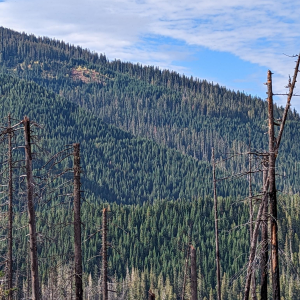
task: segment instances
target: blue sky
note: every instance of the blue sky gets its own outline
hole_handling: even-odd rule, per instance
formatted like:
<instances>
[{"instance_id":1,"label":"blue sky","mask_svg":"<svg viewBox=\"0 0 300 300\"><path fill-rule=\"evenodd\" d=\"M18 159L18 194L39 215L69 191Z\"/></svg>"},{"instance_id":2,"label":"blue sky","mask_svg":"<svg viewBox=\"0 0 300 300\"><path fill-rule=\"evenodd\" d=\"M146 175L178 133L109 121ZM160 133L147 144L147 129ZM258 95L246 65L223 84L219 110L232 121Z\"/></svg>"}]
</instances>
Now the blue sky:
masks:
<instances>
[{"instance_id":1,"label":"blue sky","mask_svg":"<svg viewBox=\"0 0 300 300\"><path fill-rule=\"evenodd\" d=\"M0 0L0 25L16 30L59 39L73 44L82 46L96 52L105 53L110 60L117 59L168 68L185 74L215 82L234 90L238 90L265 98L266 87L262 84L266 81L267 70L274 72L274 92L283 93L289 74L293 75L294 60L282 54L294 55L300 53L300 2L293 1L259 0L246 1L236 0L168 0L87 0L83 1L73 0L54 0L50 1L32 0ZM300 112L300 97L292 99L292 106ZM276 97L277 104L285 105L285 97Z\"/></svg>"}]
</instances>

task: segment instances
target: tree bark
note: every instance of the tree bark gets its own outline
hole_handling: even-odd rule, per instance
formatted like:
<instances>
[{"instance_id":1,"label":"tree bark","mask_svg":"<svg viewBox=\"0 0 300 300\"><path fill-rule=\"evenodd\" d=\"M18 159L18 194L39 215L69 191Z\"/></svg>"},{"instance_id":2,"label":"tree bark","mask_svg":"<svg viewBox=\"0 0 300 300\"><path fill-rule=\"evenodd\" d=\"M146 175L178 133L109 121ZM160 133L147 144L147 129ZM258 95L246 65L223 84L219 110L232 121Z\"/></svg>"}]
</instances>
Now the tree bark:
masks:
<instances>
[{"instance_id":1,"label":"tree bark","mask_svg":"<svg viewBox=\"0 0 300 300\"><path fill-rule=\"evenodd\" d=\"M198 300L197 293L197 273L196 256L196 250L191 244L190 248L191 262L191 300Z\"/></svg>"},{"instance_id":2,"label":"tree bark","mask_svg":"<svg viewBox=\"0 0 300 300\"><path fill-rule=\"evenodd\" d=\"M12 137L11 118L9 114L8 119L8 167L9 173L8 192L9 212L8 210L9 218L8 239L8 261L7 265L8 275L8 300L12 300L13 276L13 267L12 248L13 238L12 234L13 220L13 182L12 175L13 171L12 164Z\"/></svg>"},{"instance_id":3,"label":"tree bark","mask_svg":"<svg viewBox=\"0 0 300 300\"><path fill-rule=\"evenodd\" d=\"M249 184L249 198L250 222L250 231L249 229L250 237L250 246L253 236L253 206L252 197L253 199L252 190L252 170L251 153L250 155L251 149L251 138L249 133L249 156L248 154L249 162L249 174L248 178ZM251 288L252 298L253 300L257 300L256 291L256 282L255 271L253 268L252 272L251 281Z\"/></svg>"},{"instance_id":4,"label":"tree bark","mask_svg":"<svg viewBox=\"0 0 300 300\"><path fill-rule=\"evenodd\" d=\"M37 248L36 229L36 225L34 204L33 199L34 191L33 186L32 163L31 143L30 132L30 121L28 117L24 117L23 123L24 127L25 147L25 156L26 170L27 192L28 215L29 217L29 228L30 250L31 270L32 292L32 300L40 300L40 289L39 284L38 265Z\"/></svg>"},{"instance_id":5,"label":"tree bark","mask_svg":"<svg viewBox=\"0 0 300 300\"><path fill-rule=\"evenodd\" d=\"M300 59L300 55L299 53L298 57L294 71L293 79L291 83L289 85L289 91L287 99L287 103L283 114L282 121L280 127L278 136L276 140L276 153L277 155L278 151L282 136L283 132L283 131L287 117L288 112L291 104L290 103L292 98L295 85L297 81L297 77L299 70Z\"/></svg>"},{"instance_id":6,"label":"tree bark","mask_svg":"<svg viewBox=\"0 0 300 300\"><path fill-rule=\"evenodd\" d=\"M265 202L265 196L264 196L259 207L256 220L255 226L253 232L253 239L252 237L250 252L248 265L247 270L247 274L245 287L244 296L244 300L248 300L249 298L250 289L252 273L252 267L256 252L257 241L258 237L258 233L260 225L262 215Z\"/></svg>"},{"instance_id":7,"label":"tree bark","mask_svg":"<svg viewBox=\"0 0 300 300\"><path fill-rule=\"evenodd\" d=\"M213 177L214 197L214 207L215 227L215 237L216 257L216 265L217 287L217 299L220 300L221 300L221 285L220 266L220 259L219 248L218 229L218 207L217 202L216 183L215 165L214 148L212 148L213 171Z\"/></svg>"},{"instance_id":8,"label":"tree bark","mask_svg":"<svg viewBox=\"0 0 300 300\"><path fill-rule=\"evenodd\" d=\"M81 189L80 175L81 171L80 166L80 144L77 143L73 145L74 150L73 154L74 158L73 164L74 176L74 253L75 275L75 300L83 300L82 274L82 260L81 237L81 200L80 187Z\"/></svg>"},{"instance_id":9,"label":"tree bark","mask_svg":"<svg viewBox=\"0 0 300 300\"><path fill-rule=\"evenodd\" d=\"M272 72L269 69L267 82L268 90L268 105L269 127L269 174L268 172L269 180L269 189L270 209L271 221L270 219L271 227L271 266L272 282L273 300L280 300L280 282L279 273L278 250L278 236L277 213L277 194L276 190L275 167L276 160L275 149L274 124L273 107L272 77Z\"/></svg>"},{"instance_id":10,"label":"tree bark","mask_svg":"<svg viewBox=\"0 0 300 300\"><path fill-rule=\"evenodd\" d=\"M108 300L108 294L107 275L107 208L104 208L103 210L102 221L102 300Z\"/></svg>"},{"instance_id":11,"label":"tree bark","mask_svg":"<svg viewBox=\"0 0 300 300\"><path fill-rule=\"evenodd\" d=\"M263 165L263 193L265 196L265 201L263 213L262 218L261 234L262 240L262 245L261 264L260 269L261 267L261 300L267 300L268 298L268 268L267 263L268 265L268 249L269 245L268 238L268 206L269 208L268 201L268 192L265 187L268 176L268 161L266 161Z\"/></svg>"}]
</instances>

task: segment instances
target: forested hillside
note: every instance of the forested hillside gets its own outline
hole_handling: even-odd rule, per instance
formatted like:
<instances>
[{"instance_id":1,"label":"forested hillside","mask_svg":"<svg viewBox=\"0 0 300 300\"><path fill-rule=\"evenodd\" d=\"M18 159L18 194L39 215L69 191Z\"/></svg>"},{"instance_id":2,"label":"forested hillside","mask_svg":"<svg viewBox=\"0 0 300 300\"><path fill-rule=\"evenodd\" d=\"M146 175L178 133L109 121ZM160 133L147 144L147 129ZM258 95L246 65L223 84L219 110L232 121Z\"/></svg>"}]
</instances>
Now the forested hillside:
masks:
<instances>
[{"instance_id":1,"label":"forested hillside","mask_svg":"<svg viewBox=\"0 0 300 300\"><path fill-rule=\"evenodd\" d=\"M145 299L149 288L155 291L158 299L176 300L181 298L185 260L184 245L188 243L189 224L192 224L191 242L197 248L198 278L198 291L199 299L216 299L215 255L213 209L213 203L207 199L191 201L159 201L130 206L113 204L84 202L82 207L83 233L83 255L85 295L90 295L90 299L97 299L101 283L100 271L101 267L100 255L101 245L101 235L97 230L101 226L102 208L109 207L110 212L109 231L109 241L113 247L109 248L108 261L111 290L117 290L118 294L110 293L111 299ZM72 219L72 212L54 202L51 209L37 211L39 233L43 236L39 243L39 260L44 293L52 289L59 295L66 295L64 299L70 299L70 284L65 282L72 273L73 234L71 225ZM248 222L248 204L238 203L232 198L219 198L220 210L220 245L222 284L222 300L242 300L246 260L249 244L249 232L247 226L238 226ZM300 287L297 271L300 266L300 257L299 196L280 197L281 206L279 218L280 237L282 294L284 299L297 300ZM17 234L18 245L15 249L21 294L26 295L27 278L26 263L26 227ZM26 224L26 215L16 216L16 224ZM186 299L190 299L190 284L188 280L186 295ZM53 287L53 282L57 282L57 286ZM258 259L255 263L260 264Z\"/></svg>"},{"instance_id":2,"label":"forested hillside","mask_svg":"<svg viewBox=\"0 0 300 300\"><path fill-rule=\"evenodd\" d=\"M249 230L248 183L245 176L231 176L248 170L248 156L238 155L227 161L222 161L226 156L248 151L250 134L252 149L267 152L267 107L263 100L238 92L234 92L215 84L191 78L166 70L109 60L104 56L58 41L19 33L0 27L0 96L2 125L6 126L8 113L18 122L26 115L42 125L42 129L34 128L34 134L40 136L40 145L45 151L35 147L34 175L39 175L39 169L50 156L76 141L81 147L82 183L82 237L85 299L99 300L102 238L100 232L102 208L109 207L108 233L110 245L108 261L110 288L117 293L110 293L110 299L146 299L149 288L156 292L157 299L181 299L185 258L184 248L188 242L189 225L192 229L191 242L197 249L199 299L216 300L215 252L211 152L211 147L215 146L218 165L217 178L231 177L217 182L222 285L222 300L241 300L249 248ZM296 300L300 291L299 276L300 258L299 195L300 185L299 114L290 111L281 145L277 164L279 199L279 239L282 292L283 299ZM55 193L49 196L45 192L45 197L36 201L39 264L43 299L50 299L55 294L56 299L71 299L73 268L73 208L69 198L61 198ZM17 299L30 298L30 282L27 240L28 236L26 202L18 193L14 205L14 277ZM255 194L261 192L261 171L254 175L251 187ZM18 175L23 175L24 169L15 170L15 190L20 192ZM261 160L253 158L253 172L262 170ZM57 169L71 167L71 159L67 158ZM15 148L15 160L23 156L23 149ZM4 263L7 247L3 242L0 248ZM281 117L283 109L275 106L275 118ZM71 178L67 175L53 182L53 186ZM186 299L190 299L190 283L188 278L186 286ZM253 197L255 215L260 198ZM258 255L254 263L258 270L260 264ZM4 201L1 206L5 213L6 205ZM1 226L2 234L6 234L5 228ZM3 154L1 165L6 159ZM258 279L257 290L261 287Z\"/></svg>"},{"instance_id":3,"label":"forested hillside","mask_svg":"<svg viewBox=\"0 0 300 300\"><path fill-rule=\"evenodd\" d=\"M4 126L9 112L17 123L25 114L42 125L43 129L34 129L34 135L41 136L40 145L50 153L46 155L36 147L37 159L33 166L36 170L53 154L65 148L67 144L80 141L82 155L84 200L83 205L84 240L100 225L101 209L106 202L114 203L112 210L118 221L110 224L110 236L122 253L110 251L110 271L117 282L126 277L126 268L131 271L135 269L145 272L146 276L154 276L153 284L157 285L159 276L173 286L175 295L180 295L180 288L175 289L176 279L181 274L184 255L182 247L178 242L186 242L189 219L194 221L193 240L197 248L205 251L200 255L207 258L200 263L207 287L203 287L202 293L214 288L215 283L213 267L214 261L213 253L212 190L211 178L212 170L209 164L184 155L177 151L164 148L151 141L135 137L128 133L104 123L90 113L78 107L74 104L34 83L0 74L1 117ZM40 268L43 280L47 285L50 270L55 266L68 266L72 249L72 227L58 224L72 224L72 210L66 210L71 205L63 199L47 195L37 203L37 223L39 234L47 238L40 241L39 246ZM16 231L15 239L19 242L14 245L15 267L18 271L20 290L26 285L27 272L26 244L27 228L19 224L26 224L27 216L22 213L27 203L19 195L15 204L15 228L24 228ZM86 274L90 273L94 279L98 276L99 262L97 256L101 243L101 238L97 235L84 244L84 267ZM247 183L243 178L221 183L218 189L220 195L234 194L235 199L241 199L247 192ZM229 211L229 217L224 228L233 222L245 222L247 211L244 206L236 206L235 211L243 212L240 219L234 220L237 216L229 204L237 201L230 197L221 212ZM241 259L228 268L228 274L235 274L243 264ZM248 241L246 237L236 249L236 253L247 250ZM128 204L139 203L143 206L117 206L121 203ZM232 257L228 256L224 262L226 266L230 266ZM22 154L19 149L15 157L19 159ZM4 256L6 247L3 243L1 251ZM247 236L246 227L240 235ZM167 201L174 200L179 201L169 205ZM62 168L70 165L70 161L63 164ZM120 226L112 230L113 224ZM225 176L220 170L219 177ZM48 259L53 256L55 263ZM131 233L126 235L122 229ZM226 234L223 241L227 241ZM88 260L94 256L95 260ZM149 279L145 284L149 286Z\"/></svg>"},{"instance_id":4,"label":"forested hillside","mask_svg":"<svg viewBox=\"0 0 300 300\"><path fill-rule=\"evenodd\" d=\"M211 157L211 147L214 146L218 156L224 156L231 151L241 152L248 148L249 132L250 127L252 148L265 150L267 142L265 133L267 114L266 103L260 99L238 92L234 92L218 85L190 78L167 70L163 72L157 68L113 61L109 62L106 57L65 43L47 38L38 38L32 35L21 34L4 28L0 28L0 65L3 73L9 73L27 80L33 80L37 83L46 87L87 109L102 120L132 133L137 136L153 139L159 143L201 160L210 161ZM297 162L300 158L298 147L293 141L299 140L299 115L294 112L289 114L287 127L285 131L278 162L279 173L286 176L283 181L279 178L278 186L280 190L299 192L300 184L299 180L300 176ZM282 109L275 107L275 118L281 117ZM240 171L232 164L229 171L234 172ZM242 166L246 163L242 158L237 165Z\"/></svg>"},{"instance_id":5,"label":"forested hillside","mask_svg":"<svg viewBox=\"0 0 300 300\"><path fill-rule=\"evenodd\" d=\"M0 79L1 119L4 120L9 113L16 119L20 120L26 115L35 121L43 125L44 129L40 131L43 147L53 154L64 149L65 145L75 142L81 142L82 160L85 177L84 187L88 196L95 200L130 204L159 199L184 199L188 201L211 194L211 165L183 155L179 152L162 147L151 141L133 136L129 133L108 125L84 110L36 84L1 74ZM232 181L220 188L220 195L225 195L234 190L236 196L244 194L247 186L244 180Z\"/></svg>"}]
</instances>

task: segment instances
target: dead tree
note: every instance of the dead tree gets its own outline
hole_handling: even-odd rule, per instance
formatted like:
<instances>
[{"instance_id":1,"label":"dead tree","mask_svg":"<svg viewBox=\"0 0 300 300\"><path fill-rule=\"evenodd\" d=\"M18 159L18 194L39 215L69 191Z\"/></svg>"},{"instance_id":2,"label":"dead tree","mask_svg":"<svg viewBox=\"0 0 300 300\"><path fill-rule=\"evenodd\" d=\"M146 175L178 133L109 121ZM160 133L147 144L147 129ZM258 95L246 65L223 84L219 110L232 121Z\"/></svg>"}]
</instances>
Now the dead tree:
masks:
<instances>
[{"instance_id":1,"label":"dead tree","mask_svg":"<svg viewBox=\"0 0 300 300\"><path fill-rule=\"evenodd\" d=\"M7 130L8 134L8 173L9 171L8 177L9 175L8 182L8 215L8 258L7 262L8 280L8 285L7 283L8 291L8 300L12 300L13 276L13 259L12 255L13 237L12 233L13 223L13 180L12 175L13 177L12 146L12 137L11 118L9 114L8 119L8 126Z\"/></svg>"},{"instance_id":2,"label":"dead tree","mask_svg":"<svg viewBox=\"0 0 300 300\"><path fill-rule=\"evenodd\" d=\"M296 82L297 82L297 76L299 72L300 59L300 55L299 53L298 57L294 71L293 79L291 83L290 81L288 87L289 88L289 92L287 95L287 102L282 118L278 135L276 141L275 149L276 153L277 156L281 140L287 116L289 110L292 97Z\"/></svg>"},{"instance_id":3,"label":"dead tree","mask_svg":"<svg viewBox=\"0 0 300 300\"><path fill-rule=\"evenodd\" d=\"M275 137L274 126L273 103L272 80L272 74L270 70L268 72L267 88L268 86L268 103L269 131L268 129L269 137L269 169L268 173L269 181L269 193L270 209L271 221L270 219L271 227L271 266L272 282L273 300L280 300L280 282L279 273L278 250L278 240L277 209L277 195L276 191L275 168L276 159L275 152Z\"/></svg>"},{"instance_id":4,"label":"dead tree","mask_svg":"<svg viewBox=\"0 0 300 300\"><path fill-rule=\"evenodd\" d=\"M214 197L214 207L215 227L215 237L216 257L216 264L217 268L216 272L217 278L217 299L220 300L221 300L221 285L220 266L220 262L219 247L218 228L218 207L217 202L216 183L215 164L214 148L212 148L212 155L213 173L213 177Z\"/></svg>"},{"instance_id":5,"label":"dead tree","mask_svg":"<svg viewBox=\"0 0 300 300\"><path fill-rule=\"evenodd\" d=\"M107 208L104 208L103 210L102 221L102 300L108 300L108 294L107 275L107 229Z\"/></svg>"},{"instance_id":6,"label":"dead tree","mask_svg":"<svg viewBox=\"0 0 300 300\"><path fill-rule=\"evenodd\" d=\"M272 282L273 300L280 300L280 283L279 270L278 247L278 236L277 213L277 197L276 193L275 172L275 165L282 136L289 109L299 70L300 58L299 54L298 57L295 68L292 82L289 82L289 92L287 96L287 103L283 115L280 126L279 133L277 139L275 139L274 134L273 100L272 87L272 75L271 71L268 71L268 100L269 122L269 174L268 174L270 183L269 196L271 221L270 219L271 227L271 266Z\"/></svg>"},{"instance_id":7,"label":"dead tree","mask_svg":"<svg viewBox=\"0 0 300 300\"><path fill-rule=\"evenodd\" d=\"M29 222L29 230L30 250L31 270L32 292L32 300L40 300L40 288L39 283L38 264L37 247L36 230L36 225L34 203L33 199L34 193L34 187L32 171L32 162L31 141L30 122L29 118L25 116L23 122L24 127L25 147L25 162L26 172L27 194L27 199Z\"/></svg>"},{"instance_id":8,"label":"dead tree","mask_svg":"<svg viewBox=\"0 0 300 300\"><path fill-rule=\"evenodd\" d=\"M271 71L268 71L268 82L267 80L268 92L269 132L269 150L268 173L268 177L267 181L264 185L264 191L269 191L269 193L265 193L259 208L252 241L247 271L247 275L245 289L244 300L248 300L251 280L252 268L252 264L255 256L258 232L258 225L260 224L265 204L268 203L266 198L269 195L271 222L271 266L272 282L273 300L280 300L280 280L279 275L278 252L278 241L277 210L277 200L275 178L275 165L282 136L290 105L291 100L295 86L297 77L299 71L300 55L298 57L292 82L289 82L289 92L287 95L287 103L282 117L278 136L275 140L274 131L273 100L272 83L272 75Z\"/></svg>"},{"instance_id":9,"label":"dead tree","mask_svg":"<svg viewBox=\"0 0 300 300\"><path fill-rule=\"evenodd\" d=\"M249 236L250 234L250 246L253 236L253 205L252 198L253 200L252 189L252 171L251 152L251 141L250 128L249 130L249 152L248 156L249 162L248 179L249 187L249 197L250 225ZM252 273L251 286L252 298L253 300L257 300L256 293L256 284L255 271L253 268Z\"/></svg>"},{"instance_id":10,"label":"dead tree","mask_svg":"<svg viewBox=\"0 0 300 300\"><path fill-rule=\"evenodd\" d=\"M269 208L268 201L268 194L266 189L265 186L268 176L268 159L267 159L263 161L263 194L265 198L264 208L262 216L261 233L262 247L260 267L261 271L261 291L260 289L261 300L267 300L268 298L268 249L269 245L268 236L268 206Z\"/></svg>"},{"instance_id":11,"label":"dead tree","mask_svg":"<svg viewBox=\"0 0 300 300\"><path fill-rule=\"evenodd\" d=\"M250 291L251 280L253 269L253 262L255 257L256 251L257 241L259 230L262 215L265 201L265 199L262 199L261 203L258 210L257 217L255 225L253 232L253 237L251 241L250 255L247 270L247 274L245 288L244 296L244 300L248 300Z\"/></svg>"},{"instance_id":12,"label":"dead tree","mask_svg":"<svg viewBox=\"0 0 300 300\"><path fill-rule=\"evenodd\" d=\"M197 293L197 273L196 256L196 249L195 249L192 244L190 247L191 269L191 300L198 300Z\"/></svg>"},{"instance_id":13,"label":"dead tree","mask_svg":"<svg viewBox=\"0 0 300 300\"><path fill-rule=\"evenodd\" d=\"M75 300L83 300L82 271L82 260L81 237L81 188L80 175L81 171L80 164L80 144L77 143L72 145L74 150L73 154L74 158L73 157L74 179L74 253L75 275Z\"/></svg>"}]
</instances>

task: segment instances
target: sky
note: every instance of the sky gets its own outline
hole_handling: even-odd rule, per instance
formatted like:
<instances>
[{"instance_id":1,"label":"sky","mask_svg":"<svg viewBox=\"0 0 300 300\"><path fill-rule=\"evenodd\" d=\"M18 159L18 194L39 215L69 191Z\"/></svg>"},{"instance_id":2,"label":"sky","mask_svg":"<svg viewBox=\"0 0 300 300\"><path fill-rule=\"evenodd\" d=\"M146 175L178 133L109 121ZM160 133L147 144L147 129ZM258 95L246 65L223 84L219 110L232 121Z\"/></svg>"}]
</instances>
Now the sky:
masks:
<instances>
[{"instance_id":1,"label":"sky","mask_svg":"<svg viewBox=\"0 0 300 300\"><path fill-rule=\"evenodd\" d=\"M109 60L118 59L173 70L183 74L216 83L236 91L240 91L266 99L266 76L269 69L273 72L273 93L285 93L289 75L293 76L296 59L290 56L300 53L300 1L254 0L249 1L233 0L99 0L53 0L49 1L37 0L0 0L0 25L18 31L57 39L87 48L92 51L105 54ZM300 96L292 99L292 107L300 113ZM286 100L285 96L278 96L273 99L280 105L285 105Z\"/></svg>"}]
</instances>

